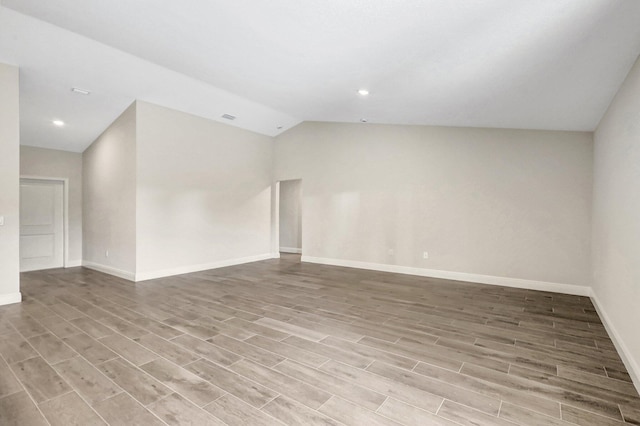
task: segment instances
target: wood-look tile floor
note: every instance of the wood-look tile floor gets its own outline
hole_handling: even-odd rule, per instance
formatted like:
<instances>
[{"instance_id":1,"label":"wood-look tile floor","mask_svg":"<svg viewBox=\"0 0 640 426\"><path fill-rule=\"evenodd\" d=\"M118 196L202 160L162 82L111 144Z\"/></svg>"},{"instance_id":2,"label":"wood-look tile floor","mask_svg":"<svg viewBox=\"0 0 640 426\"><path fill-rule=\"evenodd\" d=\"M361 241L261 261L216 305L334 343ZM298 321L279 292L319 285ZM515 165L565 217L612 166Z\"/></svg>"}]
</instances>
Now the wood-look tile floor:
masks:
<instances>
[{"instance_id":1,"label":"wood-look tile floor","mask_svg":"<svg viewBox=\"0 0 640 426\"><path fill-rule=\"evenodd\" d=\"M0 425L161 425L166 424L227 425L595 425L640 424L640 399L589 298L300 263L296 255L280 259L144 282L136 284L87 269L52 270L22 274L23 304L0 307Z\"/></svg>"}]
</instances>

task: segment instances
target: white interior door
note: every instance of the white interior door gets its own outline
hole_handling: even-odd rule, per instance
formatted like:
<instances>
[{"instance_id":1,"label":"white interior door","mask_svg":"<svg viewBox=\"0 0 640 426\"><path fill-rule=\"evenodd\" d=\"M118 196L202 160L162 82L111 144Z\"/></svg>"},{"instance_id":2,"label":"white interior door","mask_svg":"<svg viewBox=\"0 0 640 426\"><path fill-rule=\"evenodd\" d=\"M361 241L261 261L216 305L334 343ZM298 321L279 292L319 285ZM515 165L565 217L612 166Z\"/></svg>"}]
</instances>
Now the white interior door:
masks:
<instances>
[{"instance_id":1,"label":"white interior door","mask_svg":"<svg viewBox=\"0 0 640 426\"><path fill-rule=\"evenodd\" d=\"M21 272L62 267L64 266L64 220L63 216L64 200L64 184L60 181L21 179L20 186L20 268Z\"/></svg>"}]
</instances>

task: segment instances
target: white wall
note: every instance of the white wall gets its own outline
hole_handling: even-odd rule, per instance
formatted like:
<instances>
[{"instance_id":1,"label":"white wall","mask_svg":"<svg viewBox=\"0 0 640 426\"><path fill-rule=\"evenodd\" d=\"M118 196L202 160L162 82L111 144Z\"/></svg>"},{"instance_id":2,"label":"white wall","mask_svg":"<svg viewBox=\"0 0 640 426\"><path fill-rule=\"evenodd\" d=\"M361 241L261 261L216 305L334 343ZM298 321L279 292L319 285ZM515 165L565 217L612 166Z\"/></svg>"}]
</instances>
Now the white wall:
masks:
<instances>
[{"instance_id":1,"label":"white wall","mask_svg":"<svg viewBox=\"0 0 640 426\"><path fill-rule=\"evenodd\" d=\"M640 333L638 329L640 322L640 58L630 72L595 132L593 210L593 287L602 316L606 317L610 330L627 362L627 366L640 390Z\"/></svg>"},{"instance_id":2,"label":"white wall","mask_svg":"<svg viewBox=\"0 0 640 426\"><path fill-rule=\"evenodd\" d=\"M0 216L4 216L4 225L0 227L0 305L19 302L21 300L19 284L19 72L17 67L0 63Z\"/></svg>"},{"instance_id":3,"label":"white wall","mask_svg":"<svg viewBox=\"0 0 640 426\"><path fill-rule=\"evenodd\" d=\"M288 180L280 182L280 188L279 225L279 243L281 252L286 252L301 253L302 245L301 199L302 181L298 180Z\"/></svg>"},{"instance_id":4,"label":"white wall","mask_svg":"<svg viewBox=\"0 0 640 426\"><path fill-rule=\"evenodd\" d=\"M137 102L137 279L143 279L213 267L244 260L269 257L271 240L271 196L272 138L170 109L143 102Z\"/></svg>"},{"instance_id":5,"label":"white wall","mask_svg":"<svg viewBox=\"0 0 640 426\"><path fill-rule=\"evenodd\" d=\"M93 144L83 152L82 176L83 184L83 263L123 277L133 279L136 268L136 157L136 108L134 103L117 118ZM109 257L105 256L108 249Z\"/></svg>"},{"instance_id":6,"label":"white wall","mask_svg":"<svg viewBox=\"0 0 640 426\"><path fill-rule=\"evenodd\" d=\"M276 138L274 180L300 178L304 181L302 241L306 257L366 262L371 264L391 265L584 286L590 285L590 216L592 173L592 137L590 133L327 123L305 122ZM428 251L430 259L423 259L423 251Z\"/></svg>"},{"instance_id":7,"label":"white wall","mask_svg":"<svg viewBox=\"0 0 640 426\"><path fill-rule=\"evenodd\" d=\"M82 154L78 153L25 146L20 146L20 175L54 178L68 178L68 232L69 236L68 249L68 260L70 265L79 266L82 260Z\"/></svg>"}]
</instances>

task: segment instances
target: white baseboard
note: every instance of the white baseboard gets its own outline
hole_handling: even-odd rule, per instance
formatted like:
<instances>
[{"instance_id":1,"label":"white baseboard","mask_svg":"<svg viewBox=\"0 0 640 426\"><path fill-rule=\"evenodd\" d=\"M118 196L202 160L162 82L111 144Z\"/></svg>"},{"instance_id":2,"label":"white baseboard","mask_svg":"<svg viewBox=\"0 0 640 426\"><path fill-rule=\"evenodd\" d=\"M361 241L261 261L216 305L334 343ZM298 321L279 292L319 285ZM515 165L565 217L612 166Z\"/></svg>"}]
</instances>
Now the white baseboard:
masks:
<instances>
[{"instance_id":1,"label":"white baseboard","mask_svg":"<svg viewBox=\"0 0 640 426\"><path fill-rule=\"evenodd\" d=\"M277 253L271 253L271 258L274 259L278 259L282 256L280 256L280 252L275 252Z\"/></svg>"},{"instance_id":2,"label":"white baseboard","mask_svg":"<svg viewBox=\"0 0 640 426\"><path fill-rule=\"evenodd\" d=\"M17 303L20 303L22 300L21 294L22 293L18 292L16 293L12 293L0 295L0 306L5 305Z\"/></svg>"},{"instance_id":3,"label":"white baseboard","mask_svg":"<svg viewBox=\"0 0 640 426\"><path fill-rule=\"evenodd\" d=\"M231 266L247 263L269 259L273 257L272 253L258 255L219 261L210 263L193 265L154 271L143 272L135 274L135 282L165 277L201 271L205 270L214 269Z\"/></svg>"},{"instance_id":4,"label":"white baseboard","mask_svg":"<svg viewBox=\"0 0 640 426\"><path fill-rule=\"evenodd\" d=\"M108 266L88 261L82 261L82 266L94 270L108 274L131 281L135 281L135 273L128 271L122 270Z\"/></svg>"},{"instance_id":5,"label":"white baseboard","mask_svg":"<svg viewBox=\"0 0 640 426\"><path fill-rule=\"evenodd\" d=\"M75 260L71 261L67 261L64 267L67 268L78 267L82 266L83 263L82 260Z\"/></svg>"},{"instance_id":6,"label":"white baseboard","mask_svg":"<svg viewBox=\"0 0 640 426\"><path fill-rule=\"evenodd\" d=\"M411 267L396 265L383 264L337 259L313 257L303 255L301 259L304 262L347 267L412 275L468 282L502 286L536 290L584 296L591 296L591 287L567 284L503 277L457 272Z\"/></svg>"},{"instance_id":7,"label":"white baseboard","mask_svg":"<svg viewBox=\"0 0 640 426\"><path fill-rule=\"evenodd\" d=\"M302 249L301 248L285 247L281 247L280 246L279 251L285 253L300 254L302 253Z\"/></svg>"},{"instance_id":8,"label":"white baseboard","mask_svg":"<svg viewBox=\"0 0 640 426\"><path fill-rule=\"evenodd\" d=\"M603 308L595 292L592 290L591 295L591 299L596 310L617 351L621 358L639 394L640 392L640 366L624 342L607 313Z\"/></svg>"}]
</instances>

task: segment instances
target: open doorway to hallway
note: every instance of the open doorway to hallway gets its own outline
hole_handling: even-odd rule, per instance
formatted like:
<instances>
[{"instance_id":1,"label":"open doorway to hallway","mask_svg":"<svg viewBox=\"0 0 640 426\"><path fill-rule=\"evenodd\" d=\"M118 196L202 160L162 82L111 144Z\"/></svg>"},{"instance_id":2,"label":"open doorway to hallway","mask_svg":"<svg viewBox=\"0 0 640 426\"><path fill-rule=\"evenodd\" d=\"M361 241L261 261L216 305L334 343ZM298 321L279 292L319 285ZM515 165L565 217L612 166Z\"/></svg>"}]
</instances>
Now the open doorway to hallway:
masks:
<instances>
[{"instance_id":1,"label":"open doorway to hallway","mask_svg":"<svg viewBox=\"0 0 640 426\"><path fill-rule=\"evenodd\" d=\"M279 253L302 254L302 180L300 179L280 181L279 212Z\"/></svg>"}]
</instances>

